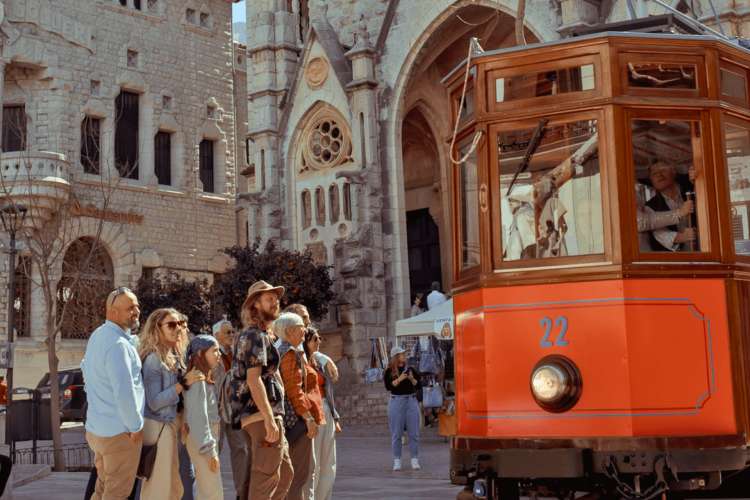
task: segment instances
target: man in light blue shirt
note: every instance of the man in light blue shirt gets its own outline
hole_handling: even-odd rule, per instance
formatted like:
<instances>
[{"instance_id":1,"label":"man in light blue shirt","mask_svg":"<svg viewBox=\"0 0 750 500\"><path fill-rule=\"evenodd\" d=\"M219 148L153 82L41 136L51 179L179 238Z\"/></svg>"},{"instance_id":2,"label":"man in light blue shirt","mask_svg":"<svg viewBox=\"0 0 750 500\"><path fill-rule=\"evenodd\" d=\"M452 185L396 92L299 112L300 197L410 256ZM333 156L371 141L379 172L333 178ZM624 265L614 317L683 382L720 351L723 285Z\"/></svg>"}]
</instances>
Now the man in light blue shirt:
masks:
<instances>
[{"instance_id":1,"label":"man in light blue shirt","mask_svg":"<svg viewBox=\"0 0 750 500\"><path fill-rule=\"evenodd\" d=\"M141 374L141 363L130 330L137 328L140 312L137 298L128 288L122 287L110 292L106 302L106 322L95 330L89 339L81 368L83 373L88 405L86 419L86 440L94 452L98 478L93 499L119 500L128 498L135 480L142 444L144 391Z\"/></svg>"}]
</instances>

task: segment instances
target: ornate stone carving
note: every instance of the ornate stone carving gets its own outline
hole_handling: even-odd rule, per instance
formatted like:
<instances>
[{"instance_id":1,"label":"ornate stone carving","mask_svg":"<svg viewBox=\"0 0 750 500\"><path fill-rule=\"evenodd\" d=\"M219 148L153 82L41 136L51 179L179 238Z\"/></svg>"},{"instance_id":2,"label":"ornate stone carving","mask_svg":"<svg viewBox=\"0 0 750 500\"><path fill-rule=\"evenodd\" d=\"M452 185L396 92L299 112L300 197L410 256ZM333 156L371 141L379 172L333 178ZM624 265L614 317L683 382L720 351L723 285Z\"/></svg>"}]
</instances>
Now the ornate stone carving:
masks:
<instances>
[{"instance_id":1,"label":"ornate stone carving","mask_svg":"<svg viewBox=\"0 0 750 500\"><path fill-rule=\"evenodd\" d=\"M347 126L337 117L332 113L323 112L312 120L303 132L302 141L302 166L300 174L310 170L316 171L334 167L350 160L352 151L351 136Z\"/></svg>"},{"instance_id":2,"label":"ornate stone carving","mask_svg":"<svg viewBox=\"0 0 750 500\"><path fill-rule=\"evenodd\" d=\"M316 57L309 61L305 70L305 78L308 85L311 89L316 89L321 87L327 79L329 72L329 64L323 57Z\"/></svg>"},{"instance_id":3,"label":"ornate stone carving","mask_svg":"<svg viewBox=\"0 0 750 500\"><path fill-rule=\"evenodd\" d=\"M314 262L318 265L327 265L327 248L323 242L315 242L307 245L307 249L310 251Z\"/></svg>"}]
</instances>

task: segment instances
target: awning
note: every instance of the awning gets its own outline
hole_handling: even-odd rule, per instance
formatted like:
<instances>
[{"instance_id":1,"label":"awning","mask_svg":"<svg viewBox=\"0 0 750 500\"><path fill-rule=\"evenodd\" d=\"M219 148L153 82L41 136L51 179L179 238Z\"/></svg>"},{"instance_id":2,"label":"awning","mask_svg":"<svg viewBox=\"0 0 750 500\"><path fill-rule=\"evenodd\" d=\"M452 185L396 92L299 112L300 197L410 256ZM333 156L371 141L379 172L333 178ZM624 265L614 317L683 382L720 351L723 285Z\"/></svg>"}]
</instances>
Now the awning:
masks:
<instances>
[{"instance_id":1,"label":"awning","mask_svg":"<svg viewBox=\"0 0 750 500\"><path fill-rule=\"evenodd\" d=\"M396 322L396 336L413 336L434 335L440 339L453 339L454 322L453 303L451 298L435 308L416 316L400 320Z\"/></svg>"}]
</instances>

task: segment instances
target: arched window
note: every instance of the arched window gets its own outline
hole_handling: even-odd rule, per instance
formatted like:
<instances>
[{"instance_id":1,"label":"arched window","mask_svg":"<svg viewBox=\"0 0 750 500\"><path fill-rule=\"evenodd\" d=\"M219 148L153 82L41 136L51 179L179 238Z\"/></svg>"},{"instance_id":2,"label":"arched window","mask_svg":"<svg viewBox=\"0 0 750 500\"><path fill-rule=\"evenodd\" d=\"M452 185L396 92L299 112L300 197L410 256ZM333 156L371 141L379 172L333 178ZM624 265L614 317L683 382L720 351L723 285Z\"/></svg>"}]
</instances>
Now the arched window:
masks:
<instances>
[{"instance_id":1,"label":"arched window","mask_svg":"<svg viewBox=\"0 0 750 500\"><path fill-rule=\"evenodd\" d=\"M319 226L324 226L326 217L325 198L325 194L324 189L320 186L318 186L315 191L316 209L316 224Z\"/></svg>"},{"instance_id":2,"label":"arched window","mask_svg":"<svg viewBox=\"0 0 750 500\"><path fill-rule=\"evenodd\" d=\"M337 184L332 184L329 188L330 219L331 224L335 224L339 221L340 215L339 189Z\"/></svg>"},{"instance_id":3,"label":"arched window","mask_svg":"<svg viewBox=\"0 0 750 500\"><path fill-rule=\"evenodd\" d=\"M352 209L351 188L351 184L347 182L343 186L343 190L344 208L343 206L344 216L345 220L350 221L352 220Z\"/></svg>"},{"instance_id":4,"label":"arched window","mask_svg":"<svg viewBox=\"0 0 750 500\"><path fill-rule=\"evenodd\" d=\"M67 249L63 259L62 274L57 290L57 315L62 314L62 337L66 339L87 339L94 329L104 321L106 296L114 288L114 273L112 260L102 244L91 238L80 238L72 243Z\"/></svg>"},{"instance_id":5,"label":"arched window","mask_svg":"<svg viewBox=\"0 0 750 500\"><path fill-rule=\"evenodd\" d=\"M312 222L312 212L311 195L309 190L304 190L301 194L301 203L302 213L303 229L306 229L311 226Z\"/></svg>"}]
</instances>

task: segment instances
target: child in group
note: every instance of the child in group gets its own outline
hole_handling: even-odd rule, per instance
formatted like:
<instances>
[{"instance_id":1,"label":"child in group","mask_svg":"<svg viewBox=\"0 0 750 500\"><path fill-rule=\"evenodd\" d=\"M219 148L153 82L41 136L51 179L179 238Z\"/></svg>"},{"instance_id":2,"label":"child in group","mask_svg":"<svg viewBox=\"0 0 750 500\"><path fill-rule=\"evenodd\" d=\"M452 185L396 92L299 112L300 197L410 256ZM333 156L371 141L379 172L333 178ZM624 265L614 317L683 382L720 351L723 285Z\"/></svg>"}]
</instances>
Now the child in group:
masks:
<instances>
[{"instance_id":1,"label":"child in group","mask_svg":"<svg viewBox=\"0 0 750 500\"><path fill-rule=\"evenodd\" d=\"M186 446L195 470L197 490L197 498L204 500L223 500L223 491L218 450L220 421L217 396L212 375L213 370L221 360L220 346L215 338L209 335L197 335L191 340L186 353L187 372L195 368L205 375L205 380L193 384L185 393L184 399L186 432L184 436Z\"/></svg>"}]
</instances>

